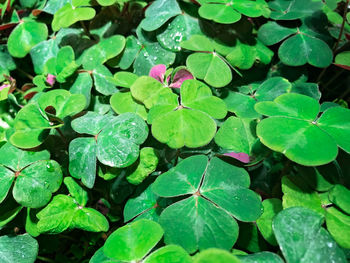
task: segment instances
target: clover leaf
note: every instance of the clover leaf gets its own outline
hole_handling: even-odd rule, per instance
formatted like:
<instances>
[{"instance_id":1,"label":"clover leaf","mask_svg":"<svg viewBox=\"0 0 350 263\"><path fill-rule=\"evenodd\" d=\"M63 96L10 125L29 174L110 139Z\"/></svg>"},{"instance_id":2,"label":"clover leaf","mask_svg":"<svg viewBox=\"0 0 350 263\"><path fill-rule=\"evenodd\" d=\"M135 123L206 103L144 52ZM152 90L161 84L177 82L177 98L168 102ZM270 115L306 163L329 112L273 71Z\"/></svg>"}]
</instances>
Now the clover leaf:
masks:
<instances>
[{"instance_id":1,"label":"clover leaf","mask_svg":"<svg viewBox=\"0 0 350 263\"><path fill-rule=\"evenodd\" d=\"M84 68L93 68L104 63L108 60L113 58L120 54L123 50L125 45L125 38L120 35L115 35L101 40L96 44L84 51L82 55L80 56L78 61L80 61Z\"/></svg>"},{"instance_id":2,"label":"clover leaf","mask_svg":"<svg viewBox=\"0 0 350 263\"><path fill-rule=\"evenodd\" d=\"M151 109L148 115L148 122L152 124L152 134L156 139L172 148L180 148L184 146L195 148L208 144L214 136L216 131L216 124L213 118L218 119L224 118L227 112L224 102L219 98L212 95L210 88L203 83L199 81L191 79L184 81L180 89L181 104L179 106L177 95L154 79L149 77L140 77L131 87L131 92L134 98L144 103L146 107Z\"/></svg>"},{"instance_id":3,"label":"clover leaf","mask_svg":"<svg viewBox=\"0 0 350 263\"><path fill-rule=\"evenodd\" d=\"M132 96L131 91L122 90L121 91L113 94L110 99L110 104L112 108L117 114L121 114L129 112L135 113L137 114L145 120L147 119L147 110L143 104L135 100Z\"/></svg>"},{"instance_id":4,"label":"clover leaf","mask_svg":"<svg viewBox=\"0 0 350 263\"><path fill-rule=\"evenodd\" d=\"M214 248L210 248L203 251L199 253L194 256L194 263L239 263L241 262L236 256L229 252L221 249Z\"/></svg>"},{"instance_id":5,"label":"clover leaf","mask_svg":"<svg viewBox=\"0 0 350 263\"><path fill-rule=\"evenodd\" d=\"M260 252L252 254L246 255L237 255L237 256L241 263L282 263L284 262L279 255L269 252L263 251L265 252Z\"/></svg>"},{"instance_id":6,"label":"clover leaf","mask_svg":"<svg viewBox=\"0 0 350 263\"><path fill-rule=\"evenodd\" d=\"M267 3L263 0L252 1L250 0L213 0L215 1L207 0L201 0L197 1L201 4L199 11L199 15L204 18L215 21L215 22L225 24L231 24L236 22L240 20L243 15L250 17L258 17L260 16L269 17L270 13Z\"/></svg>"},{"instance_id":7,"label":"clover leaf","mask_svg":"<svg viewBox=\"0 0 350 263\"><path fill-rule=\"evenodd\" d=\"M165 30L161 33L157 34L157 39L160 45L164 48L171 51L176 52L181 50L181 42L189 39L193 35L200 34L201 31L198 19L195 18L185 13L184 14L180 14L176 16L173 20L166 22L167 26Z\"/></svg>"},{"instance_id":8,"label":"clover leaf","mask_svg":"<svg viewBox=\"0 0 350 263\"><path fill-rule=\"evenodd\" d=\"M165 49L155 40L148 37L146 32L141 29L139 26L136 31L137 38L132 35L126 38L125 49L120 58L118 65L121 69L126 70L132 65L134 69L134 73L138 75L147 75L153 66L161 64L168 66L174 63L176 55L172 52Z\"/></svg>"},{"instance_id":9,"label":"clover leaf","mask_svg":"<svg viewBox=\"0 0 350 263\"><path fill-rule=\"evenodd\" d=\"M13 59L10 55L8 51L8 48L4 45L0 45L0 82L3 82L5 79L4 75L9 75L12 70L16 69L16 65Z\"/></svg>"},{"instance_id":10,"label":"clover leaf","mask_svg":"<svg viewBox=\"0 0 350 263\"><path fill-rule=\"evenodd\" d=\"M263 144L276 151L284 154L291 160L300 164L309 166L327 164L336 158L338 151L337 146L350 153L350 145L348 139L350 135L350 111L344 108L338 107L329 108L317 119L320 110L320 106L316 100L303 95L290 93L281 95L272 102L261 102L256 104L255 108L259 113L271 117L261 121L257 127L257 134ZM278 137L272 135L272 130L279 133ZM340 118L342 120L340 125L339 123Z\"/></svg>"},{"instance_id":11,"label":"clover leaf","mask_svg":"<svg viewBox=\"0 0 350 263\"><path fill-rule=\"evenodd\" d=\"M345 69L350 70L350 51L344 51L346 52L342 52L336 55L335 60L335 65L336 65Z\"/></svg>"},{"instance_id":12,"label":"clover leaf","mask_svg":"<svg viewBox=\"0 0 350 263\"><path fill-rule=\"evenodd\" d=\"M85 106L85 96L78 94L72 94L65 90L53 90L40 95L37 101L28 104L21 109L16 116L9 139L10 142L17 147L24 148L31 148L39 146L48 137L50 129L63 126L63 120L65 117L72 116L80 112ZM46 113L47 108L51 107L55 110L55 114Z\"/></svg>"},{"instance_id":13,"label":"clover leaf","mask_svg":"<svg viewBox=\"0 0 350 263\"><path fill-rule=\"evenodd\" d=\"M82 180L83 184L89 188L93 187L95 181L96 171L96 162L97 158L103 164L113 167L126 167L134 163L137 159L139 155L139 147L146 139L148 135L148 128L142 118L133 113L128 113L122 114L116 117L111 115L103 115L93 112L89 112L85 115L72 121L72 126L75 131L79 133L92 135L95 137L83 137L74 139L69 146L69 170L72 176Z\"/></svg>"},{"instance_id":14,"label":"clover leaf","mask_svg":"<svg viewBox=\"0 0 350 263\"><path fill-rule=\"evenodd\" d=\"M229 66L223 58L215 51L214 47L215 47L211 40L204 36L200 35L194 35L188 40L182 42L180 47L190 50L198 52L189 55L186 61L186 64L188 68L195 77L202 79L210 85L214 87L222 87L228 84L232 79L232 75L231 70ZM216 74L220 71L220 75Z\"/></svg>"},{"instance_id":15,"label":"clover leaf","mask_svg":"<svg viewBox=\"0 0 350 263\"><path fill-rule=\"evenodd\" d=\"M255 133L256 121L251 119L242 119L235 117L231 116L224 122L215 136L215 140L216 144L223 148L233 151L237 153L245 153L249 155L252 153L253 148L254 144L258 141L258 139Z\"/></svg>"},{"instance_id":16,"label":"clover leaf","mask_svg":"<svg viewBox=\"0 0 350 263\"><path fill-rule=\"evenodd\" d=\"M191 257L187 254L185 250L178 246L174 245L165 246L155 251L148 255L154 246L159 242L163 235L163 231L159 224L150 220L142 219L119 228L110 235L102 248L97 251L91 260L90 263L107 262L131 262L142 261L147 263L166 262L172 262L177 261L187 263L192 262Z\"/></svg>"},{"instance_id":17,"label":"clover leaf","mask_svg":"<svg viewBox=\"0 0 350 263\"><path fill-rule=\"evenodd\" d=\"M316 32L310 22L303 20L303 23L301 27L291 28L282 26L274 22L269 22L260 27L258 34L259 39L266 45L273 45L286 39L279 48L278 53L280 59L284 64L292 66L299 66L304 65L307 63L313 66L323 68L328 66L332 63L333 57L332 51L326 42L320 38L320 33ZM322 53L318 51L322 49Z\"/></svg>"},{"instance_id":18,"label":"clover leaf","mask_svg":"<svg viewBox=\"0 0 350 263\"><path fill-rule=\"evenodd\" d=\"M90 0L72 0L67 3L61 7L58 11L54 13L54 17L52 23L52 28L55 32L62 28L68 27L79 21L88 20L92 19L95 15L96 14L95 10L91 7Z\"/></svg>"},{"instance_id":19,"label":"clover leaf","mask_svg":"<svg viewBox=\"0 0 350 263\"><path fill-rule=\"evenodd\" d=\"M163 25L165 23L171 18L182 13L182 12L176 0L155 0L147 9L145 13L145 17L142 21L140 25L144 30L148 31L152 31L157 29Z\"/></svg>"},{"instance_id":20,"label":"clover leaf","mask_svg":"<svg viewBox=\"0 0 350 263\"><path fill-rule=\"evenodd\" d=\"M314 13L322 10L323 4L321 1L305 0L274 0L269 2L268 1L268 5L271 10L270 18L276 20L290 20L299 19L305 17L310 16Z\"/></svg>"},{"instance_id":21,"label":"clover leaf","mask_svg":"<svg viewBox=\"0 0 350 263\"><path fill-rule=\"evenodd\" d=\"M8 40L8 45L7 43L9 53L14 57L22 58L26 56L30 52L31 48L42 41L46 40L48 36L48 30L46 24L37 22L33 20L24 20L19 23L11 33Z\"/></svg>"},{"instance_id":22,"label":"clover leaf","mask_svg":"<svg viewBox=\"0 0 350 263\"><path fill-rule=\"evenodd\" d=\"M297 93L309 96L319 100L320 94L318 90L318 86L308 83L291 83L286 79L282 77L276 76L268 79L261 83L254 83L249 85L238 87L236 91L229 91L225 97L223 98L226 104L229 111L235 114L240 118L258 118L261 116L254 108L255 104L260 101L271 101L281 95L285 93Z\"/></svg>"},{"instance_id":23,"label":"clover leaf","mask_svg":"<svg viewBox=\"0 0 350 263\"><path fill-rule=\"evenodd\" d=\"M39 220L37 224L37 228L40 234L41 233L57 234L69 229L73 229L75 228L87 231L94 232L104 232L108 230L109 224L106 218L99 212L91 208L87 208L77 204L76 200L72 197L61 194L57 194L52 200L49 204L36 215Z\"/></svg>"},{"instance_id":24,"label":"clover leaf","mask_svg":"<svg viewBox=\"0 0 350 263\"><path fill-rule=\"evenodd\" d=\"M9 142L0 148L0 166L1 174L0 179L1 183L0 190L0 203L5 199L14 183L12 194L15 200L23 206L34 208L38 208L44 206L50 201L52 194L58 190L62 182L62 172L59 164L55 161L49 159L50 155L47 151L35 152L29 152L21 150L13 146Z\"/></svg>"},{"instance_id":25,"label":"clover leaf","mask_svg":"<svg viewBox=\"0 0 350 263\"><path fill-rule=\"evenodd\" d=\"M182 246L190 253L210 247L216 247L226 249L231 249L237 238L238 234L238 226L236 221L233 216L239 220L247 222L256 220L262 214L262 208L260 198L257 194L248 189L250 182L249 176L245 170L231 165L215 157L208 162L208 158L203 155L198 155L187 158L181 162L175 167L158 177L153 184L152 189L158 196L165 197L173 197L186 195L190 196L166 208L162 213L159 221L165 232L165 241L168 245L174 243Z\"/></svg>"},{"instance_id":26,"label":"clover leaf","mask_svg":"<svg viewBox=\"0 0 350 263\"><path fill-rule=\"evenodd\" d=\"M345 187L345 186L338 184L336 184L331 190L329 193L329 200L333 203L335 204L341 209L348 214L350 214L350 205L349 201L350 197L350 190Z\"/></svg>"},{"instance_id":27,"label":"clover leaf","mask_svg":"<svg viewBox=\"0 0 350 263\"><path fill-rule=\"evenodd\" d=\"M329 262L330 260L336 262L346 262L345 256L343 252L325 229L321 227L324 219L322 216L315 212L306 208L298 207L292 207L282 211L273 219L273 228L278 243L287 262L291 263L316 262Z\"/></svg>"},{"instance_id":28,"label":"clover leaf","mask_svg":"<svg viewBox=\"0 0 350 263\"><path fill-rule=\"evenodd\" d=\"M5 262L31 263L35 261L38 253L39 247L38 242L32 237L28 234L22 234L24 235L12 236L4 235L6 236L0 236L0 261Z\"/></svg>"}]
</instances>

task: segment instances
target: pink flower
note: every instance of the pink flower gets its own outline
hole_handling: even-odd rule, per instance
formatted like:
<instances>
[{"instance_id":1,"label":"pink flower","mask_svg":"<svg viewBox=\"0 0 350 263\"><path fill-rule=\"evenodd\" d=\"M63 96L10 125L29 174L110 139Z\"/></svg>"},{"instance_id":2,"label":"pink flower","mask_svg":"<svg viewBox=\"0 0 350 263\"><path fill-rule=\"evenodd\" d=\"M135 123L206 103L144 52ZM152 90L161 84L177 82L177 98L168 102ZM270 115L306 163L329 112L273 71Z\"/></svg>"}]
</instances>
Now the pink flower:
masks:
<instances>
[{"instance_id":1,"label":"pink flower","mask_svg":"<svg viewBox=\"0 0 350 263\"><path fill-rule=\"evenodd\" d=\"M149 76L155 79L165 85L171 88L180 88L183 82L188 79L192 79L194 78L192 74L186 69L181 69L176 72L171 82L169 86L169 84L171 76L171 73L165 80L166 66L162 64L160 64L155 66L150 70Z\"/></svg>"}]
</instances>

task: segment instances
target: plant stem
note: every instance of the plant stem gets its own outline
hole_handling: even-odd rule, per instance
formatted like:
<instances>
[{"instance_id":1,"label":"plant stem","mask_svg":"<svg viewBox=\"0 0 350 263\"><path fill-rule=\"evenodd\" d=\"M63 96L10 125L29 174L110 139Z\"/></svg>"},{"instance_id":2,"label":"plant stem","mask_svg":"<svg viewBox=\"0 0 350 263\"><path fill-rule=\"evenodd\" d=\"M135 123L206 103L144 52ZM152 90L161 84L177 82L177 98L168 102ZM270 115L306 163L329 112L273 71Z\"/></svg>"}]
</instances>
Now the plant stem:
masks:
<instances>
[{"instance_id":1,"label":"plant stem","mask_svg":"<svg viewBox=\"0 0 350 263\"><path fill-rule=\"evenodd\" d=\"M62 140L67 147L68 143L68 142L62 131L58 128L56 128L56 130L59 134L62 139Z\"/></svg>"},{"instance_id":2,"label":"plant stem","mask_svg":"<svg viewBox=\"0 0 350 263\"><path fill-rule=\"evenodd\" d=\"M51 263L55 263L55 261L51 259L45 257L39 256L37 256L37 260L38 259L42 261Z\"/></svg>"},{"instance_id":3,"label":"plant stem","mask_svg":"<svg viewBox=\"0 0 350 263\"><path fill-rule=\"evenodd\" d=\"M347 0L346 3L346 5L344 9L343 16L343 20L341 26L339 35L336 43L333 50L333 52L334 54L337 49L340 43L342 35L343 35L344 28L346 19L347 11L349 4L350 0Z\"/></svg>"},{"instance_id":4,"label":"plant stem","mask_svg":"<svg viewBox=\"0 0 350 263\"><path fill-rule=\"evenodd\" d=\"M35 79L34 78L32 75L26 72L19 68L17 68L17 72L18 71L22 74L24 75L31 80Z\"/></svg>"}]
</instances>

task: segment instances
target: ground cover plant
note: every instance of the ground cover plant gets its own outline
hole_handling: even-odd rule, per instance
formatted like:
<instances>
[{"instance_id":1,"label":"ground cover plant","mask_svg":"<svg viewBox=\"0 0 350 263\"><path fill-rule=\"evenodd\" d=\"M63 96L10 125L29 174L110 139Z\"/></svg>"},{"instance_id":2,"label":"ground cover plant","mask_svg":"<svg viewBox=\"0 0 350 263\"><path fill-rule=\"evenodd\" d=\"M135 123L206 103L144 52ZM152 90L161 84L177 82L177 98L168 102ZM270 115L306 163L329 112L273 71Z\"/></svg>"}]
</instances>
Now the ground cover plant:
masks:
<instances>
[{"instance_id":1,"label":"ground cover plant","mask_svg":"<svg viewBox=\"0 0 350 263\"><path fill-rule=\"evenodd\" d=\"M344 263L350 260L350 79L350 0L35 0L0 0L0 262L19 263L84 263L140 262L149 263L284 263Z\"/></svg>"}]
</instances>

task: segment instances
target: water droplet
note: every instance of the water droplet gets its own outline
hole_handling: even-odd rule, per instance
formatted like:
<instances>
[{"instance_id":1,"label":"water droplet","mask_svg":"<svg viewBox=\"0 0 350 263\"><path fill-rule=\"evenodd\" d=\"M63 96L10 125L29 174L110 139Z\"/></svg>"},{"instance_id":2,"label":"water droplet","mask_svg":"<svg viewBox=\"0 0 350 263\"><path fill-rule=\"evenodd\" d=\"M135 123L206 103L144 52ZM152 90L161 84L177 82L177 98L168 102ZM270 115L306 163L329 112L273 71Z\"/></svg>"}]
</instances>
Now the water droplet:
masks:
<instances>
[{"instance_id":1,"label":"water droplet","mask_svg":"<svg viewBox=\"0 0 350 263\"><path fill-rule=\"evenodd\" d=\"M239 200L241 199L237 196L235 196L234 198L235 200Z\"/></svg>"},{"instance_id":2,"label":"water droplet","mask_svg":"<svg viewBox=\"0 0 350 263\"><path fill-rule=\"evenodd\" d=\"M49 172L53 172L54 171L54 167L51 162L47 162L46 166L46 170Z\"/></svg>"}]
</instances>

